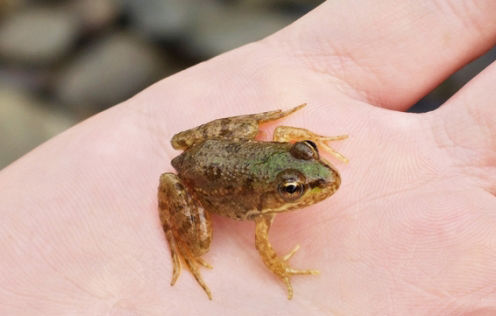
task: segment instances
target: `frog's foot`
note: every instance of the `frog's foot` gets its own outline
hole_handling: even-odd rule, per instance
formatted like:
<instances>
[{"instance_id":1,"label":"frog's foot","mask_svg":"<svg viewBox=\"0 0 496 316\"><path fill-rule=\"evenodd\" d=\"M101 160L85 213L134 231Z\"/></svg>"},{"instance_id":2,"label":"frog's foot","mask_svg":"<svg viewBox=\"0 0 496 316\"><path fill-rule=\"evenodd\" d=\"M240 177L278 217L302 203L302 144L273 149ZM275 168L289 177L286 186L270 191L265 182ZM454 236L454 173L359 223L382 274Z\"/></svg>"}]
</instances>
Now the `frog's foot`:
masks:
<instances>
[{"instance_id":1,"label":"frog's foot","mask_svg":"<svg viewBox=\"0 0 496 316\"><path fill-rule=\"evenodd\" d=\"M293 295L293 289L290 280L289 276L296 275L317 275L320 273L318 270L310 269L302 270L294 269L286 265L285 270L284 269L285 275L277 275L280 276L284 282L287 288L288 295L288 299L292 299ZM281 259L287 263L292 257L300 248L301 247L297 244L289 253Z\"/></svg>"},{"instance_id":2,"label":"frog's foot","mask_svg":"<svg viewBox=\"0 0 496 316\"><path fill-rule=\"evenodd\" d=\"M307 105L308 104L304 103L287 110L276 110L250 115L260 124L271 121L286 117L295 112L301 109Z\"/></svg>"},{"instance_id":3,"label":"frog's foot","mask_svg":"<svg viewBox=\"0 0 496 316\"><path fill-rule=\"evenodd\" d=\"M292 257L299 247L300 246L296 246L292 251L285 256L281 258L276 256L264 261L269 269L280 278L282 279L286 286L287 290L288 299L292 299L293 295L293 289L291 284L290 277L294 275L319 275L319 270L309 269L301 270L290 267L288 261Z\"/></svg>"},{"instance_id":4,"label":"frog's foot","mask_svg":"<svg viewBox=\"0 0 496 316\"><path fill-rule=\"evenodd\" d=\"M286 126L279 126L274 130L273 139L274 141L283 142L311 140L326 151L331 154L338 159L344 162L348 162L349 160L330 146L326 142L342 140L348 138L348 135L330 136L324 136L316 134L306 129Z\"/></svg>"},{"instance_id":5,"label":"frog's foot","mask_svg":"<svg viewBox=\"0 0 496 316\"><path fill-rule=\"evenodd\" d=\"M256 247L265 265L276 275L283 280L287 288L288 295L288 299L292 299L293 295L293 289L289 278L294 275L315 275L319 274L319 271L311 269L304 270L300 270L290 267L288 262L300 247L297 245L286 255L280 258L273 249L268 239L268 233L273 219L273 215L269 216L262 216L255 218L256 225L255 234L255 241Z\"/></svg>"},{"instance_id":6,"label":"frog's foot","mask_svg":"<svg viewBox=\"0 0 496 316\"><path fill-rule=\"evenodd\" d=\"M212 295L210 290L204 281L199 271L199 265L210 269L214 268L209 264L201 257L195 257L188 253L188 251L184 251L185 253L179 252L176 247L171 247L171 255L173 262L173 272L172 279L170 285L173 286L176 282L180 274L181 270L181 266L180 257L182 257L186 265L193 275L195 279L198 283L203 289L206 293L210 300L212 300Z\"/></svg>"},{"instance_id":7,"label":"frog's foot","mask_svg":"<svg viewBox=\"0 0 496 316\"><path fill-rule=\"evenodd\" d=\"M160 217L167 241L168 240L173 266L171 286L175 284L181 272L181 258L210 299L212 298L211 293L200 275L199 269L200 265L211 269L212 267L200 257L208 251L212 236L210 219L209 215L193 197L188 192L186 187L176 175L171 173L165 173L161 175L158 196Z\"/></svg>"},{"instance_id":8,"label":"frog's foot","mask_svg":"<svg viewBox=\"0 0 496 316\"><path fill-rule=\"evenodd\" d=\"M188 268L193 275L197 282L203 289L207 295L210 300L212 300L212 295L210 290L204 281L199 271L198 263L205 266L205 263L209 268L213 268L201 259L184 256L184 260Z\"/></svg>"},{"instance_id":9,"label":"frog's foot","mask_svg":"<svg viewBox=\"0 0 496 316\"><path fill-rule=\"evenodd\" d=\"M300 246L298 243L290 252L283 257L284 262L285 261L289 261L293 256L300 248Z\"/></svg>"}]
</instances>

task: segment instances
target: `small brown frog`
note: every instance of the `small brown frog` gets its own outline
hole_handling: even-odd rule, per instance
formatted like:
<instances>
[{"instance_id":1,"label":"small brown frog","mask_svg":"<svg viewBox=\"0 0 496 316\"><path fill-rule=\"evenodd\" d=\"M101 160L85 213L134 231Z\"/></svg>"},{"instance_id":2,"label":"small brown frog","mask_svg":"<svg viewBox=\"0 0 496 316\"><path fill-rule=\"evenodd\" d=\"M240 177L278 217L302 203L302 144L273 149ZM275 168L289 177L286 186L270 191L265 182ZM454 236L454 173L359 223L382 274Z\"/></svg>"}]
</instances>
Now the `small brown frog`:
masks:
<instances>
[{"instance_id":1,"label":"small brown frog","mask_svg":"<svg viewBox=\"0 0 496 316\"><path fill-rule=\"evenodd\" d=\"M171 285L175 285L180 273L182 259L211 300L211 292L200 275L199 266L212 267L201 258L209 249L212 238L210 212L240 220L254 220L256 224L255 235L255 245L265 265L286 284L289 300L294 294L289 278L294 275L314 275L319 273L315 270L298 270L289 266L288 262L298 249L298 245L288 254L281 257L276 254L267 237L275 214L304 207L318 202L332 195L340 187L341 179L336 169L319 155L319 146L346 163L346 158L331 148L326 142L345 139L346 135L331 137L317 135L305 129L282 126L275 128L272 142L255 140L260 124L282 118L302 108L303 104L286 111L279 110L219 119L174 135L171 141L173 148L185 151L171 161L178 174L166 173L161 175L158 195L160 219L170 248L173 264L173 273Z\"/></svg>"}]
</instances>

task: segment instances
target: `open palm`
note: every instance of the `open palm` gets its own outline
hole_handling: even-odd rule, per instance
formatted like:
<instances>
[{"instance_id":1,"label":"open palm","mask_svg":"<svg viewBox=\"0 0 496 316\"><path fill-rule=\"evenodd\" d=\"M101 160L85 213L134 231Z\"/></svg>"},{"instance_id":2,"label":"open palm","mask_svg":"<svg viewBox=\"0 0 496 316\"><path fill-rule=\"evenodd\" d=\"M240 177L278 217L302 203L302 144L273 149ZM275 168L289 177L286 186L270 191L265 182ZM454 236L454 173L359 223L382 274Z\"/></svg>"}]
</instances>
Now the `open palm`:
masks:
<instances>
[{"instance_id":1,"label":"open palm","mask_svg":"<svg viewBox=\"0 0 496 316\"><path fill-rule=\"evenodd\" d=\"M262 41L241 48L163 80L133 98L70 129L0 172L0 254L0 314L68 314L208 315L218 313L299 315L303 314L369 315L496 313L496 77L496 65L491 65L437 111L423 114L400 113L460 67L496 43L496 3L490 0L477 2L419 1L391 2L329 1L287 28ZM294 301L287 301L284 285L265 268L254 247L253 223L214 217L214 237L210 252L204 257L215 269L201 271L214 296L210 302L189 273L183 273L174 287L169 287L172 265L158 217L156 192L160 173L171 170L170 161L178 153L169 146L169 139L177 132L222 117L286 108L305 102L310 106L284 120L284 125L303 127L324 135L350 134L350 138L334 146L351 160L346 164L333 160L342 177L342 186L334 196L314 206L277 216L270 236L275 248L282 254L299 242L302 248L291 261L295 268L318 268L322 275L293 277ZM267 139L277 122L263 127Z\"/></svg>"}]
</instances>

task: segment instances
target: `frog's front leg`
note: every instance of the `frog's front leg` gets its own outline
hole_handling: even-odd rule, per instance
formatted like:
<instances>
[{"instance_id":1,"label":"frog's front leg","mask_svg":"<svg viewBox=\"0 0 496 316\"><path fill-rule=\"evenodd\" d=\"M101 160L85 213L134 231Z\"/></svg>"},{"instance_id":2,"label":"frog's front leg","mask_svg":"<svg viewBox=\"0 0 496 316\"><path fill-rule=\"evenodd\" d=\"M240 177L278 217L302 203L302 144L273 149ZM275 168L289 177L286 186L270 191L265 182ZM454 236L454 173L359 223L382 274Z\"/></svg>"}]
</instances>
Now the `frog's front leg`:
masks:
<instances>
[{"instance_id":1,"label":"frog's front leg","mask_svg":"<svg viewBox=\"0 0 496 316\"><path fill-rule=\"evenodd\" d=\"M255 218L256 227L255 232L255 239L256 247L262 258L265 265L275 274L284 281L288 292L288 299L292 299L293 295L293 289L290 280L290 276L295 275L315 275L320 273L316 270L299 270L291 268L288 263L289 260L299 248L298 244L295 248L282 258L277 255L268 239L268 236L271 224L275 215L262 215Z\"/></svg>"},{"instance_id":2,"label":"frog's front leg","mask_svg":"<svg viewBox=\"0 0 496 316\"><path fill-rule=\"evenodd\" d=\"M173 273L171 285L174 285L180 274L181 266L181 257L197 281L207 294L210 300L212 298L211 293L201 276L199 270L199 264L211 269L211 266L200 257L208 252L212 237L211 221L208 213L188 192L185 186L182 182L175 174L169 173L163 173L160 178L158 197L160 218L170 249L173 263Z\"/></svg>"}]
</instances>

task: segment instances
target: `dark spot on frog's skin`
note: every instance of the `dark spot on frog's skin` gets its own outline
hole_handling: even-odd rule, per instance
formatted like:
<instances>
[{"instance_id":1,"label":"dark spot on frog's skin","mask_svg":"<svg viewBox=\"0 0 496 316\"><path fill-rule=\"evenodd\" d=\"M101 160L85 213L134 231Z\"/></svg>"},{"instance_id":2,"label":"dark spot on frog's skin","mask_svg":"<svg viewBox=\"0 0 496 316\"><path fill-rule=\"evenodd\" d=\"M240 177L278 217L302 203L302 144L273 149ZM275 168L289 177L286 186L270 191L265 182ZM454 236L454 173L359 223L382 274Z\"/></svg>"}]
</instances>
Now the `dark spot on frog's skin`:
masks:
<instances>
[{"instance_id":1,"label":"dark spot on frog's skin","mask_svg":"<svg viewBox=\"0 0 496 316\"><path fill-rule=\"evenodd\" d=\"M240 150L241 146L239 143L230 143L230 144L225 147L227 148L225 148L227 152L232 154L236 153Z\"/></svg>"},{"instance_id":2,"label":"dark spot on frog's skin","mask_svg":"<svg viewBox=\"0 0 496 316\"><path fill-rule=\"evenodd\" d=\"M188 232L191 228L191 226L192 226L190 222L186 221L184 221L181 226L180 229L180 231L184 233Z\"/></svg>"},{"instance_id":3,"label":"dark spot on frog's skin","mask_svg":"<svg viewBox=\"0 0 496 316\"><path fill-rule=\"evenodd\" d=\"M194 215L190 215L189 218L189 219L191 223L195 223L196 221L196 217Z\"/></svg>"},{"instance_id":4,"label":"dark spot on frog's skin","mask_svg":"<svg viewBox=\"0 0 496 316\"><path fill-rule=\"evenodd\" d=\"M181 191L185 190L184 189L184 187L180 182L176 182L175 185L176 190Z\"/></svg>"},{"instance_id":5,"label":"dark spot on frog's skin","mask_svg":"<svg viewBox=\"0 0 496 316\"><path fill-rule=\"evenodd\" d=\"M213 181L219 179L222 175L222 171L218 164L212 163L206 167L205 174L208 180Z\"/></svg>"},{"instance_id":6,"label":"dark spot on frog's skin","mask_svg":"<svg viewBox=\"0 0 496 316\"><path fill-rule=\"evenodd\" d=\"M251 192L253 190L253 186L254 180L253 178L246 178L243 183L243 191L247 192Z\"/></svg>"},{"instance_id":7,"label":"dark spot on frog's skin","mask_svg":"<svg viewBox=\"0 0 496 316\"><path fill-rule=\"evenodd\" d=\"M220 127L219 136L223 137L224 138L230 138L230 137L232 134L232 129L230 125L231 121L230 119L221 119L220 122Z\"/></svg>"},{"instance_id":8,"label":"dark spot on frog's skin","mask_svg":"<svg viewBox=\"0 0 496 316\"><path fill-rule=\"evenodd\" d=\"M175 202L177 203L174 203L172 208L171 211L180 211L184 208L184 204L180 202Z\"/></svg>"},{"instance_id":9,"label":"dark spot on frog's skin","mask_svg":"<svg viewBox=\"0 0 496 316\"><path fill-rule=\"evenodd\" d=\"M208 207L212 207L213 205L212 201L209 199L205 197L204 196L203 201L204 203L208 205Z\"/></svg>"},{"instance_id":10,"label":"dark spot on frog's skin","mask_svg":"<svg viewBox=\"0 0 496 316\"><path fill-rule=\"evenodd\" d=\"M225 188L228 193L229 194L233 193L235 190L234 186L231 184L230 184L225 187Z\"/></svg>"}]
</instances>

